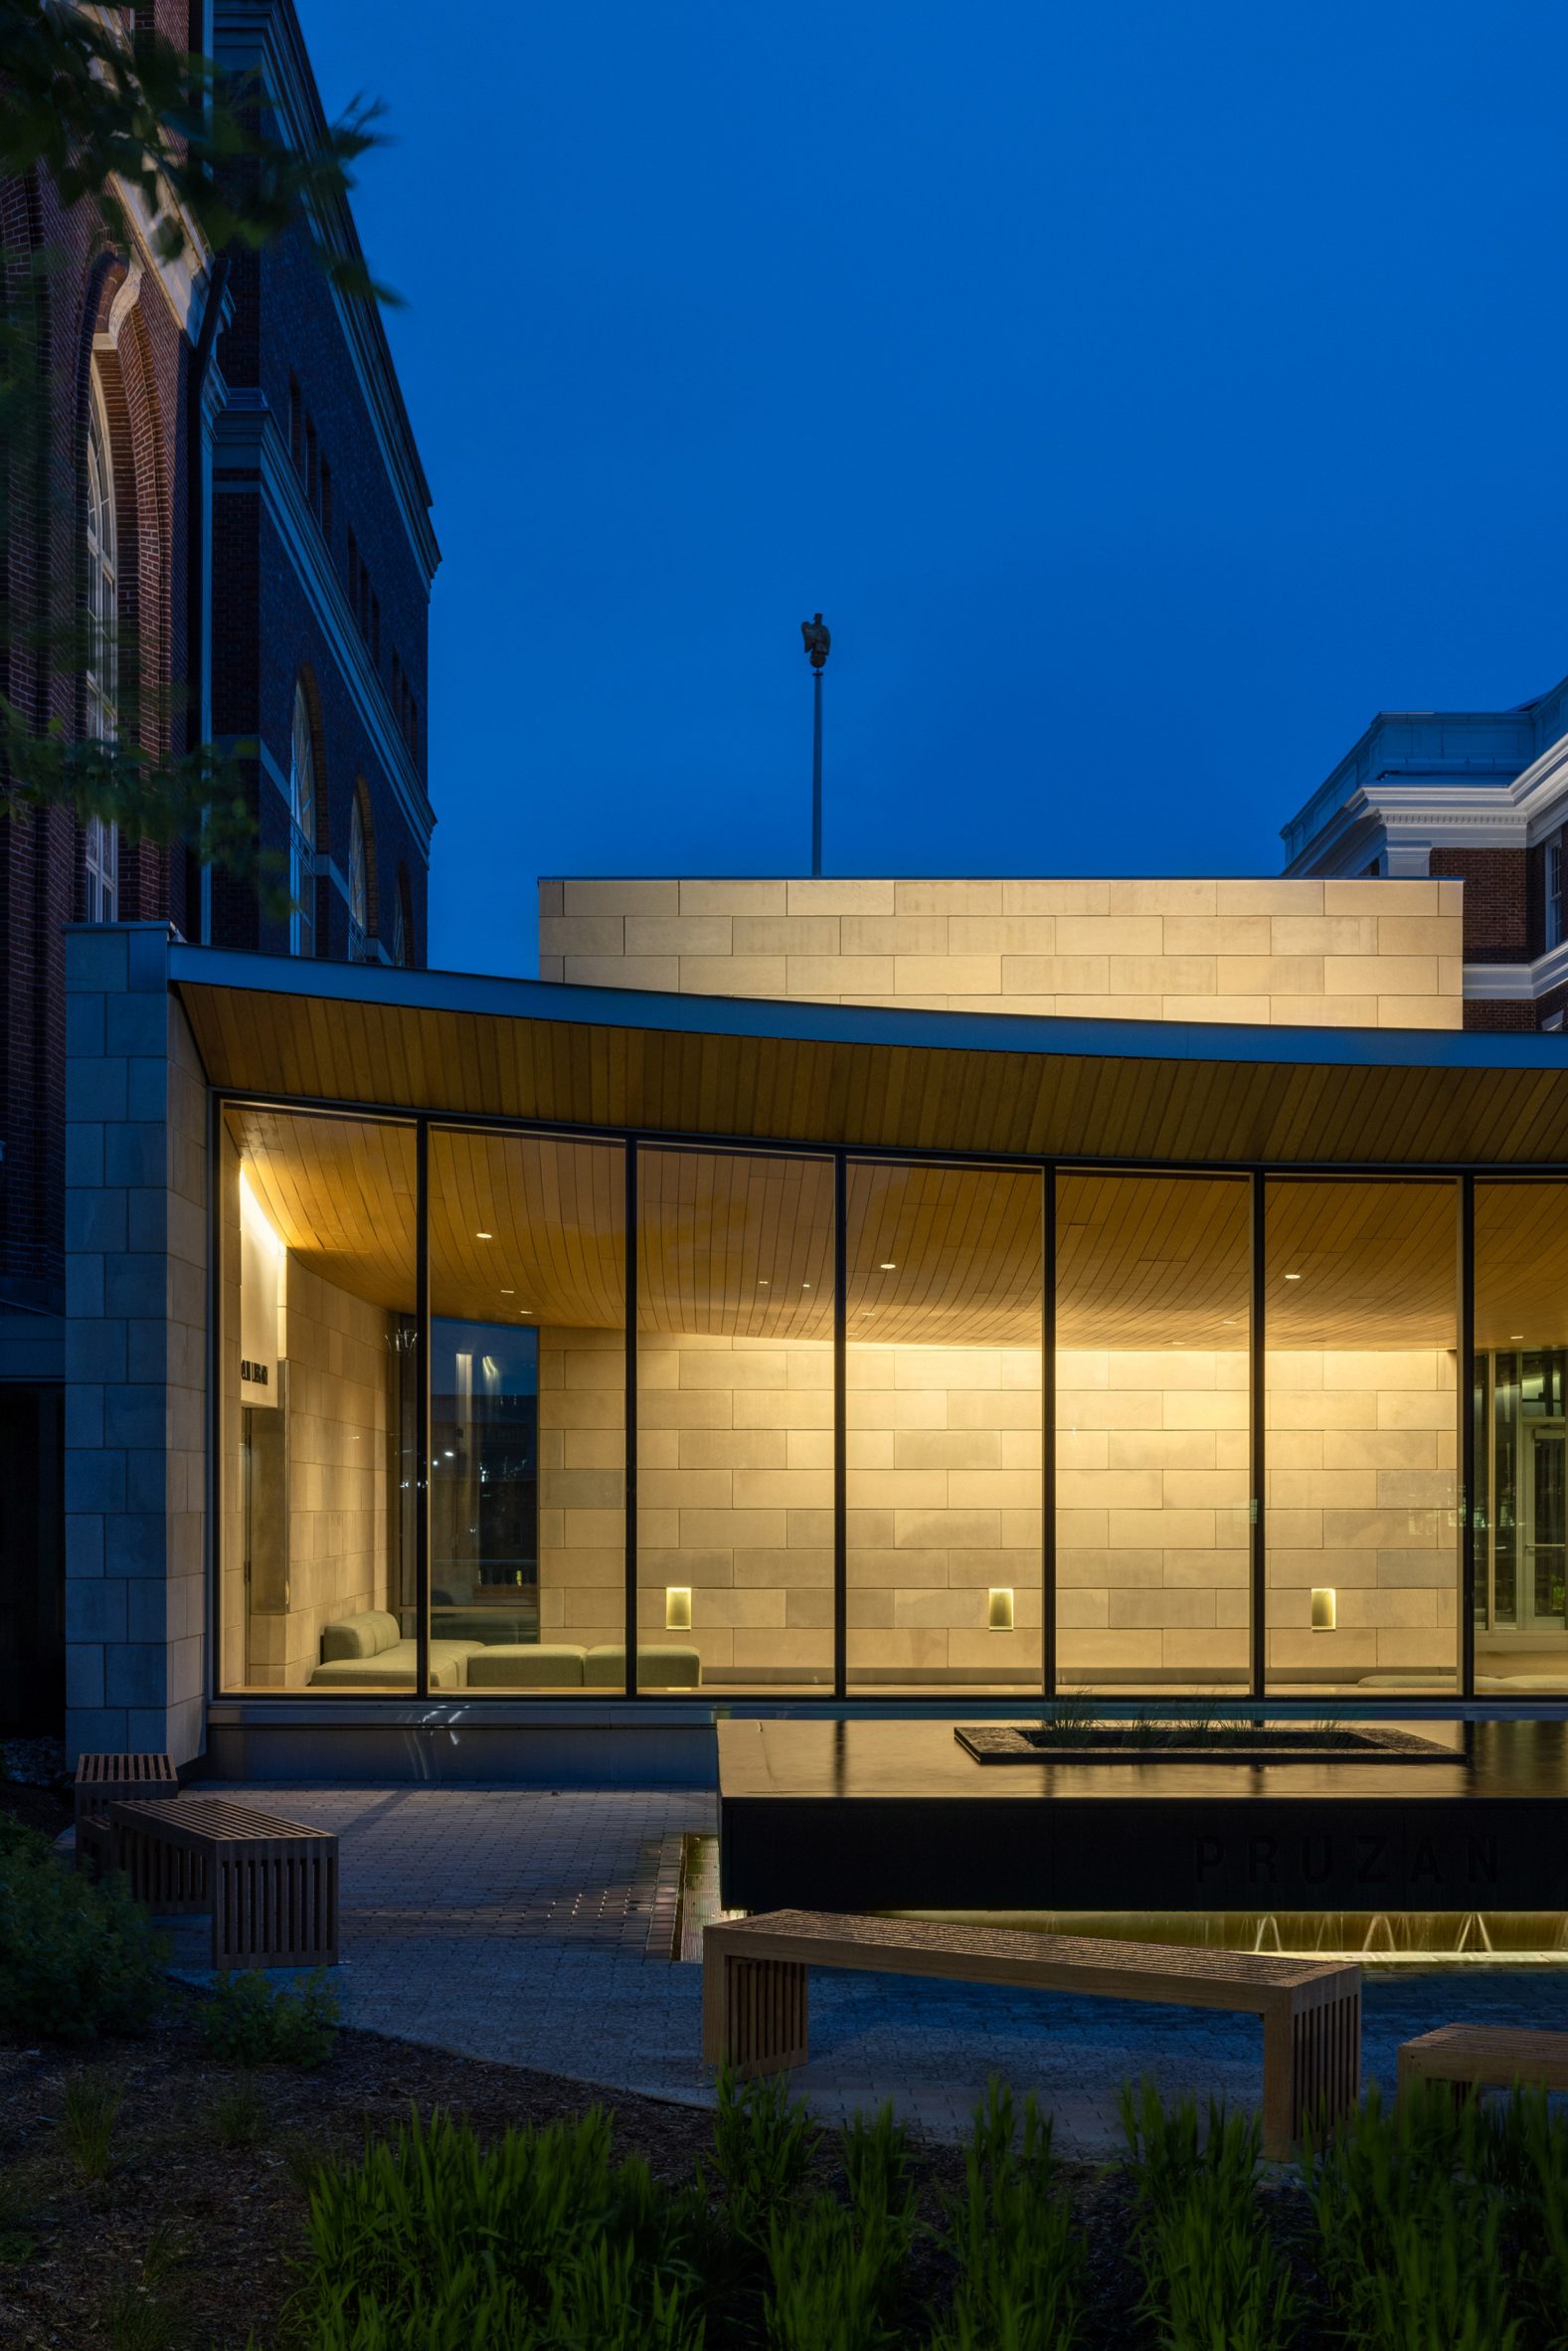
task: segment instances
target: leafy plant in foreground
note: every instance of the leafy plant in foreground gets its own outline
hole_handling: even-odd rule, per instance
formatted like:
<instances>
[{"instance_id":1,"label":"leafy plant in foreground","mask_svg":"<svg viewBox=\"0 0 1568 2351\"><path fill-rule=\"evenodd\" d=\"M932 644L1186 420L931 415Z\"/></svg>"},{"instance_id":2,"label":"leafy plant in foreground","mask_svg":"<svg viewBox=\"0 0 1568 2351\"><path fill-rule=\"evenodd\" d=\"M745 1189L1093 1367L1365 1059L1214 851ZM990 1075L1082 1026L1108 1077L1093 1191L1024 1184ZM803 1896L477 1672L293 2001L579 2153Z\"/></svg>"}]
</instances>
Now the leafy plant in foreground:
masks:
<instances>
[{"instance_id":1,"label":"leafy plant in foreground","mask_svg":"<svg viewBox=\"0 0 1568 2351\"><path fill-rule=\"evenodd\" d=\"M786 2079L777 2075L739 2083L727 2068L718 2079L712 2160L713 2170L723 2187L730 2228L737 2241L760 2255L768 2248L773 2231L800 2196L821 2136L803 2104L791 2098Z\"/></svg>"},{"instance_id":2,"label":"leafy plant in foreground","mask_svg":"<svg viewBox=\"0 0 1568 2351\"><path fill-rule=\"evenodd\" d=\"M322 1969L309 1973L296 1991L273 1985L263 1973L249 1971L221 1974L198 2018L199 2035L209 2052L220 2061L246 2067L277 2062L312 2072L327 2060L335 2044L339 2017L338 2000Z\"/></svg>"},{"instance_id":3,"label":"leafy plant in foreground","mask_svg":"<svg viewBox=\"0 0 1568 2351\"><path fill-rule=\"evenodd\" d=\"M156 2012L163 1998L165 1948L120 1877L96 1883L64 1867L45 1837L0 1815L0 2032L83 2044L103 2033L140 2031Z\"/></svg>"},{"instance_id":4,"label":"leafy plant in foreground","mask_svg":"<svg viewBox=\"0 0 1568 2351\"><path fill-rule=\"evenodd\" d=\"M1132 2253L1144 2281L1139 2309L1162 2351L1283 2351L1299 2331L1299 2303L1285 2260L1270 2241L1255 2193L1259 2138L1255 2117L1227 2114L1219 2101L1209 2101L1207 2135L1200 2146L1196 2103L1189 2096L1167 2114L1152 2082L1135 2092L1126 2084L1121 2101L1137 2211Z\"/></svg>"},{"instance_id":5,"label":"leafy plant in foreground","mask_svg":"<svg viewBox=\"0 0 1568 2351\"><path fill-rule=\"evenodd\" d=\"M1497 2183L1486 2117L1476 2099L1456 2106L1445 2085L1431 2084L1385 2108L1374 2086L1363 2105L1308 2162L1308 2184L1318 2232L1318 2259L1336 2318L1349 2338L1369 2351L1514 2351L1523 2341L1504 2255L1504 2197Z\"/></svg>"},{"instance_id":6,"label":"leafy plant in foreground","mask_svg":"<svg viewBox=\"0 0 1568 2351\"><path fill-rule=\"evenodd\" d=\"M993 2076L973 2119L965 2159L963 2191L947 2210L945 2240L957 2265L958 2280L951 2314L935 2340L934 2351L1069 2351L1080 2335L1084 2260L1068 2199L1057 2186L1050 2125L1030 2092L1019 2116L1010 2090Z\"/></svg>"}]
</instances>

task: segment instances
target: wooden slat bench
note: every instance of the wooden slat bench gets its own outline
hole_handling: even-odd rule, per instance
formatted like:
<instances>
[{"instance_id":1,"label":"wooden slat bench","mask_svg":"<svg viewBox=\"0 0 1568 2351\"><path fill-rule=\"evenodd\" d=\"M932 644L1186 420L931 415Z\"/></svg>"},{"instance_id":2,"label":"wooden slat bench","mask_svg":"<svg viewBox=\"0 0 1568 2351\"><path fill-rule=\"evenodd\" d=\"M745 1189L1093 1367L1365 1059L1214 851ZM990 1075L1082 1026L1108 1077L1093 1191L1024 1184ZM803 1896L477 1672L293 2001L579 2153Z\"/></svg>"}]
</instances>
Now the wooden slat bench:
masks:
<instances>
[{"instance_id":1,"label":"wooden slat bench","mask_svg":"<svg viewBox=\"0 0 1568 2351\"><path fill-rule=\"evenodd\" d=\"M338 1842L335 1834L279 1819L219 1799L185 1797L177 1804L118 1800L109 1807L112 1866L127 1872L133 1895L155 1912L211 1911L213 1968L336 1965L338 1953Z\"/></svg>"},{"instance_id":2,"label":"wooden slat bench","mask_svg":"<svg viewBox=\"0 0 1568 2351\"><path fill-rule=\"evenodd\" d=\"M1449 2025L1401 2045L1397 2054L1397 2089L1402 2094L1424 2080L1450 2082L1460 2097L1485 2087L1533 2086L1568 2091L1568 2033L1488 2026Z\"/></svg>"},{"instance_id":3,"label":"wooden slat bench","mask_svg":"<svg viewBox=\"0 0 1568 2351\"><path fill-rule=\"evenodd\" d=\"M1272 2160L1288 2160L1308 2122L1336 2119L1354 2107L1360 2093L1361 1974L1358 1966L1192 1947L1030 1933L1016 1929L789 1910L711 1924L704 1929L703 2055L709 2065L729 2064L741 2079L802 2065L807 2055L807 1968L813 1966L949 1979L1257 2014L1264 2024L1262 2146Z\"/></svg>"},{"instance_id":4,"label":"wooden slat bench","mask_svg":"<svg viewBox=\"0 0 1568 2351\"><path fill-rule=\"evenodd\" d=\"M80 1755L75 1776L76 1856L78 1868L89 1862L99 1871L107 1866L109 1845L108 1808L113 1801L127 1799L150 1801L176 1799L181 1791L178 1775L168 1755L150 1752L92 1752Z\"/></svg>"}]
</instances>

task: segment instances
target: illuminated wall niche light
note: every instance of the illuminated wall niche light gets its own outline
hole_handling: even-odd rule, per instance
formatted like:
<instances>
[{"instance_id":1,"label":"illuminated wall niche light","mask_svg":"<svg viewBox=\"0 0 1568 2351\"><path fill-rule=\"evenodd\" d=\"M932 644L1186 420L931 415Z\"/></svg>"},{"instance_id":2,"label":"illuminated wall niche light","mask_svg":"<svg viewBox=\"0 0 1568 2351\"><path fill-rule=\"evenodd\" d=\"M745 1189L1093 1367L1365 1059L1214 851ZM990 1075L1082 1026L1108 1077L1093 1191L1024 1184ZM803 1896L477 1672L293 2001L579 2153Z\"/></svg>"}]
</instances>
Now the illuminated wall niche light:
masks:
<instances>
[{"instance_id":1,"label":"illuminated wall niche light","mask_svg":"<svg viewBox=\"0 0 1568 2351\"><path fill-rule=\"evenodd\" d=\"M988 1629L994 1632L1014 1630L1014 1587L988 1587Z\"/></svg>"},{"instance_id":2,"label":"illuminated wall niche light","mask_svg":"<svg viewBox=\"0 0 1568 2351\"><path fill-rule=\"evenodd\" d=\"M692 1589L688 1586L670 1586L665 1589L665 1626L667 1630L690 1630L692 1626Z\"/></svg>"},{"instance_id":3,"label":"illuminated wall niche light","mask_svg":"<svg viewBox=\"0 0 1568 2351\"><path fill-rule=\"evenodd\" d=\"M1314 1632L1336 1630L1336 1587L1312 1587L1310 1594L1310 1625Z\"/></svg>"}]
</instances>

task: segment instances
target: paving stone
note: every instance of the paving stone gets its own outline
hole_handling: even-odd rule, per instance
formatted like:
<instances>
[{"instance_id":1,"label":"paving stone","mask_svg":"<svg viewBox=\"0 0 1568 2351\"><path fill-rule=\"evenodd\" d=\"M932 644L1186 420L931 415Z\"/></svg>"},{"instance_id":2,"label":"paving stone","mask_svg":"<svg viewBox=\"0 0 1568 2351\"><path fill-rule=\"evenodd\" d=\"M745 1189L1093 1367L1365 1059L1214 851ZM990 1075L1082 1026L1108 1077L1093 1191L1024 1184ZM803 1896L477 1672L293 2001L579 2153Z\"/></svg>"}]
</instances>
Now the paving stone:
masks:
<instances>
[{"instance_id":1,"label":"paving stone","mask_svg":"<svg viewBox=\"0 0 1568 2351\"><path fill-rule=\"evenodd\" d=\"M602 2088L635 2090L691 2104L711 2101L711 2083L700 2062L701 1967L671 1962L684 1837L715 1834L715 1801L692 1791L245 1787L228 1790L237 1801L337 1832L342 1843L342 1964L337 1979L346 2021L399 2039L548 2071ZM991 2073L1042 2098L1064 2152L1101 2155L1121 2145L1118 2102L1123 2081L1150 2077L1168 2098L1187 2093L1252 2106L1261 2084L1261 2028L1250 2018L891 1977L817 1974L811 1981L811 2059L795 2086L829 2122L888 2100L922 2130L945 2139L960 2136ZM1364 1978L1365 2074L1391 2089L1398 2042L1448 2021L1481 2021L1568 2029L1568 1966L1458 1966L1370 1970ZM199 1972L206 1926L182 1920L176 1957Z\"/></svg>"}]
</instances>

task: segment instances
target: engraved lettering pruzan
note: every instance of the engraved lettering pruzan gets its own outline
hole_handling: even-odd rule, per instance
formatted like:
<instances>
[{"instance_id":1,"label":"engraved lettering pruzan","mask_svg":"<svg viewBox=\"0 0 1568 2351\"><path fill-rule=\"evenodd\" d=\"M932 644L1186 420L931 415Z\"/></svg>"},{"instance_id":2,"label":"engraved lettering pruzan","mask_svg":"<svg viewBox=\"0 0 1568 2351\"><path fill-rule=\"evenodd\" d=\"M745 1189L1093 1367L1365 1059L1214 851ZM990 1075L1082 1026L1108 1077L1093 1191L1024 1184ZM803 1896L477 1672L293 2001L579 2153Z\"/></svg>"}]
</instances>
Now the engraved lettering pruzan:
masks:
<instances>
[{"instance_id":1,"label":"engraved lettering pruzan","mask_svg":"<svg viewBox=\"0 0 1568 2351\"><path fill-rule=\"evenodd\" d=\"M1462 1871L1445 1866L1431 1837L1417 1837L1402 1879L1395 1879L1389 1838L1368 1832L1336 1837L1329 1833L1307 1833L1296 1839L1259 1834L1231 1840L1212 1835L1198 1836L1194 1846L1195 1875L1200 1885L1239 1874L1249 1887L1279 1886L1283 1870L1287 1881L1319 1887L1332 1881L1376 1890L1401 1883L1414 1887L1438 1888L1456 1881L1468 1888L1494 1885L1498 1874L1496 1839L1492 1835L1470 1834L1465 1839Z\"/></svg>"}]
</instances>

